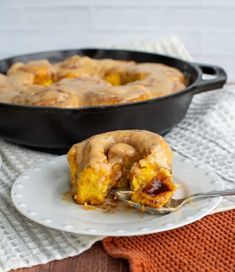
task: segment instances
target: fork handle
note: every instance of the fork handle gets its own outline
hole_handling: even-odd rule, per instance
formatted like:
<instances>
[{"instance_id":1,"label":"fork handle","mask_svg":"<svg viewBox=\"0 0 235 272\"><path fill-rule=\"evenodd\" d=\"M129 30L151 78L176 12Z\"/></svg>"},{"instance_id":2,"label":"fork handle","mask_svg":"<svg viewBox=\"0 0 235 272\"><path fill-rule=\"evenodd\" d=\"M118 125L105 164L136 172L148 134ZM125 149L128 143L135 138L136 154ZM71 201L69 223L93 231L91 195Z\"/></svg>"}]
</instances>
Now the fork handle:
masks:
<instances>
[{"instance_id":1,"label":"fork handle","mask_svg":"<svg viewBox=\"0 0 235 272\"><path fill-rule=\"evenodd\" d=\"M233 189L224 190L216 191L209 192L199 193L194 194L190 197L203 197L201 198L208 197L224 196L228 196L235 195L235 188Z\"/></svg>"}]
</instances>

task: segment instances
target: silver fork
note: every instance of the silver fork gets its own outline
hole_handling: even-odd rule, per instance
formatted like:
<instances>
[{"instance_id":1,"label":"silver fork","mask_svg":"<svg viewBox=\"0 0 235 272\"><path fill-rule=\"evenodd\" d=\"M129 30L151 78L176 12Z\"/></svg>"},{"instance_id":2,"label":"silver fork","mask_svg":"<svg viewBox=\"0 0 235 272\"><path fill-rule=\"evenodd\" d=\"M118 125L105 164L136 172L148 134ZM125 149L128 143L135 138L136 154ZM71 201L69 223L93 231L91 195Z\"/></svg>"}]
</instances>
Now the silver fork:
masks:
<instances>
[{"instance_id":1,"label":"silver fork","mask_svg":"<svg viewBox=\"0 0 235 272\"><path fill-rule=\"evenodd\" d=\"M228 196L235 195L235 189L230 189L232 190L226 190L207 192L193 194L183 198L177 199L170 199L163 207L159 208L153 208L148 206L144 206L135 202L131 201L131 197L132 191L122 191L116 190L114 193L117 198L122 201L126 203L130 206L137 209L142 211L143 212L153 214L165 214L177 211L179 209L184 205L189 202L200 199L207 198L222 196Z\"/></svg>"}]
</instances>

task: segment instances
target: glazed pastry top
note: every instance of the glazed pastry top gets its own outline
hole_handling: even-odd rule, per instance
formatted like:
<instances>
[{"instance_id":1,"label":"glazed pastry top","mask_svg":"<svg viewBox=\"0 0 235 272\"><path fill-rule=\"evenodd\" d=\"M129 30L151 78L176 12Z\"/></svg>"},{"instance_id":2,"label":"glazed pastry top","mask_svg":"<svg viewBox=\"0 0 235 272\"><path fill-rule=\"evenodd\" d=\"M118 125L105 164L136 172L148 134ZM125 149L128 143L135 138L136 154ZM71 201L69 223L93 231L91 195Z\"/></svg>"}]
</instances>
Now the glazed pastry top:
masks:
<instances>
[{"instance_id":1,"label":"glazed pastry top","mask_svg":"<svg viewBox=\"0 0 235 272\"><path fill-rule=\"evenodd\" d=\"M27 63L16 63L11 66L6 75L0 74L0 102L28 105L73 108L85 107L101 105L109 105L136 102L171 94L185 88L186 84L185 76L177 69L163 64L151 63L136 63L133 61L123 61L108 59L96 60L88 57L74 56L61 62L53 64L45 60L31 61Z\"/></svg>"},{"instance_id":2,"label":"glazed pastry top","mask_svg":"<svg viewBox=\"0 0 235 272\"><path fill-rule=\"evenodd\" d=\"M169 146L166 142L163 137L152 132L143 130L120 130L96 135L82 142L75 145L77 157L77 164L80 170L90 166L95 169L107 167L111 166L125 157L131 157L136 156L140 158L144 158L144 161L154 165L155 163L164 168L171 169L172 156L172 152Z\"/></svg>"}]
</instances>

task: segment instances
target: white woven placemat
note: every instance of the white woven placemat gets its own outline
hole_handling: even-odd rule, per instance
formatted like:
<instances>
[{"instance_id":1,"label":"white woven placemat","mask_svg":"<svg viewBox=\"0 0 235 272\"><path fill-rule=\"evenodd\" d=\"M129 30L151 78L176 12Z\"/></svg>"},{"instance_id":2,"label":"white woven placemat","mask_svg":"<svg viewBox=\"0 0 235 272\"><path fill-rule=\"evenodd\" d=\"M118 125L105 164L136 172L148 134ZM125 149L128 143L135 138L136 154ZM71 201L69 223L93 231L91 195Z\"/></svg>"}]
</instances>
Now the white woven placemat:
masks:
<instances>
[{"instance_id":1,"label":"white woven placemat","mask_svg":"<svg viewBox=\"0 0 235 272\"><path fill-rule=\"evenodd\" d=\"M15 179L24 171L54 156L47 154L34 151L1 141L0 142L0 152L3 162L0 171L0 271L6 271L22 267L29 267L34 265L46 263L52 260L64 258L77 255L89 248L94 242L102 238L99 237L80 235L74 235L46 228L30 221L25 218L16 211L11 201L10 194L11 187ZM195 96L185 119L166 136L167 139L173 148L182 155L189 158L196 159L203 164L206 164L224 180L226 188L233 188L235 179L235 92L226 88L225 89ZM125 48L158 52L182 58L186 60L192 60L184 45L175 37L155 42L144 42L129 44ZM235 207L234 198L228 197L223 200L217 210L220 211L230 209Z\"/></svg>"}]
</instances>

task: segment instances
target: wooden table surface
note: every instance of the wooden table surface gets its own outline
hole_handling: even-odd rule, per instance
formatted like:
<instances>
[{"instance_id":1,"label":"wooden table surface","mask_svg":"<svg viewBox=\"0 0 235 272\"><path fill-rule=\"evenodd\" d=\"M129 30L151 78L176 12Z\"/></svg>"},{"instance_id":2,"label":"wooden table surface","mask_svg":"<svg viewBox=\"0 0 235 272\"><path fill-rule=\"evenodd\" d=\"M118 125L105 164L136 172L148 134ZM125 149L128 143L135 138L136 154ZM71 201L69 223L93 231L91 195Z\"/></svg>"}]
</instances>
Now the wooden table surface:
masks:
<instances>
[{"instance_id":1,"label":"wooden table surface","mask_svg":"<svg viewBox=\"0 0 235 272\"><path fill-rule=\"evenodd\" d=\"M122 259L117 259L113 258L106 253L103 248L101 242L97 242L88 250L78 256L57 261L53 261L47 264L35 266L31 268L21 269L14 270L14 272L124 272L129 271L128 262Z\"/></svg>"}]
</instances>

